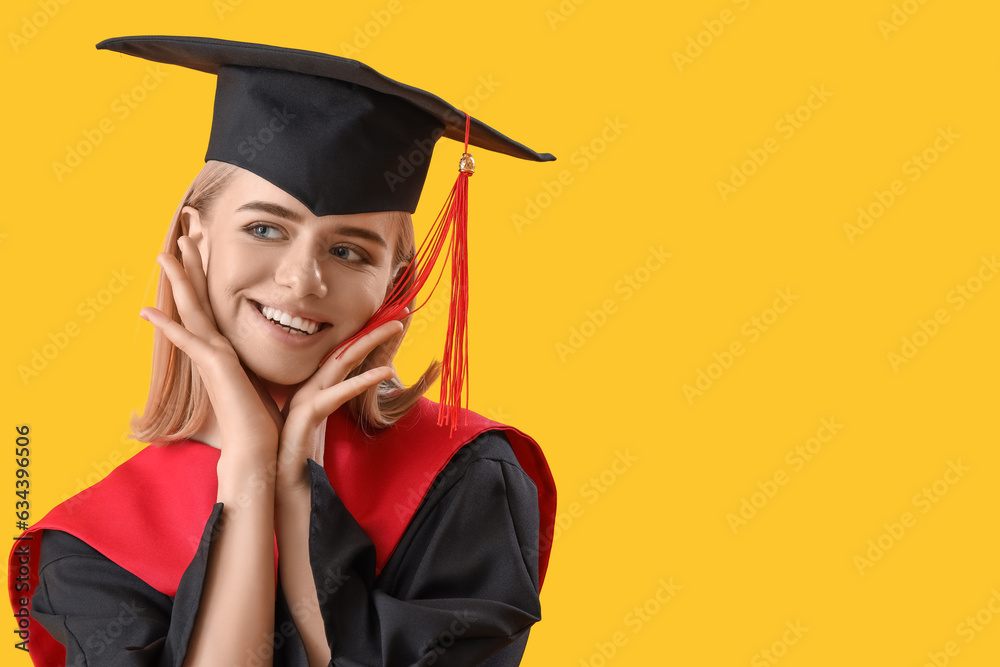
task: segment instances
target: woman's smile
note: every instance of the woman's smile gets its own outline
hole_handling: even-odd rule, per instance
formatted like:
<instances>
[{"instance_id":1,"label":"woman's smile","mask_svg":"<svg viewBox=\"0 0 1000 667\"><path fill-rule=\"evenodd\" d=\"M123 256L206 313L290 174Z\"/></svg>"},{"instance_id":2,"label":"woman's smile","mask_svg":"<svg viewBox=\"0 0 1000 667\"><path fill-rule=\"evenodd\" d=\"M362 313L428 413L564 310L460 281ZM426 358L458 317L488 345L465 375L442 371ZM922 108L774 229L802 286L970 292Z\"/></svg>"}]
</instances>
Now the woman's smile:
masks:
<instances>
[{"instance_id":1,"label":"woman's smile","mask_svg":"<svg viewBox=\"0 0 1000 667\"><path fill-rule=\"evenodd\" d=\"M327 322L318 321L310 315L295 314L294 308L286 307L274 307L255 302L254 303L258 311L269 321L290 333L305 335L311 335L326 327L331 325Z\"/></svg>"},{"instance_id":2,"label":"woman's smile","mask_svg":"<svg viewBox=\"0 0 1000 667\"><path fill-rule=\"evenodd\" d=\"M307 348L321 345L324 356L333 346L329 334L333 328L333 324L291 315L292 309L282 310L263 305L250 299L249 304L255 312L251 312L251 316L262 331L272 340L281 346L293 349Z\"/></svg>"}]
</instances>

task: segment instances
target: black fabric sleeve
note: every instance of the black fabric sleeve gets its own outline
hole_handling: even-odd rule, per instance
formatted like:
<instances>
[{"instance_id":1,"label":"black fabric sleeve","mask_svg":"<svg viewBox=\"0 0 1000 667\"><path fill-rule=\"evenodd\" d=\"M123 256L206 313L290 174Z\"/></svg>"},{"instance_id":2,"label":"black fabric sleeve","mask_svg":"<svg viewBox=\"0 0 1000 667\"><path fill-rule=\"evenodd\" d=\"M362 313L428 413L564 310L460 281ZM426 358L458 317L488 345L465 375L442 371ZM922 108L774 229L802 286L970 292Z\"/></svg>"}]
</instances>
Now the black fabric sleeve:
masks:
<instances>
[{"instance_id":1,"label":"black fabric sleeve","mask_svg":"<svg viewBox=\"0 0 1000 667\"><path fill-rule=\"evenodd\" d=\"M79 539L61 531L43 530L37 587L32 598L32 614L55 639L66 646L66 666L179 667L183 663L202 592L212 535L224 505L217 502L208 520L194 558L183 574L176 596L172 598L156 590Z\"/></svg>"},{"instance_id":2,"label":"black fabric sleeve","mask_svg":"<svg viewBox=\"0 0 1000 667\"><path fill-rule=\"evenodd\" d=\"M310 530L310 557L332 659L335 667L434 665L519 665L531 625L540 619L537 579L538 502L535 485L519 466L504 435L490 431L464 447L433 484L384 570L376 580L374 546L334 492L322 467L310 460L313 502Z\"/></svg>"}]
</instances>

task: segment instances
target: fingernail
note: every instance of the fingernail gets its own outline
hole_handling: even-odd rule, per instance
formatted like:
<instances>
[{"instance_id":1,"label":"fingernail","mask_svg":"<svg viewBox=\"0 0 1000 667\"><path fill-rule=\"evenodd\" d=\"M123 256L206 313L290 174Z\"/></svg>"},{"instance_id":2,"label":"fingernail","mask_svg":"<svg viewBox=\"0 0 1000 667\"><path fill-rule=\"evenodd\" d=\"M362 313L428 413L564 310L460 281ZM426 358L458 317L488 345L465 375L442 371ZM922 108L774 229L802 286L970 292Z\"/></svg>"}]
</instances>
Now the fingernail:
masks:
<instances>
[{"instance_id":1,"label":"fingernail","mask_svg":"<svg viewBox=\"0 0 1000 667\"><path fill-rule=\"evenodd\" d=\"M149 321L149 319L147 315L144 310L140 310L140 318L144 320Z\"/></svg>"}]
</instances>

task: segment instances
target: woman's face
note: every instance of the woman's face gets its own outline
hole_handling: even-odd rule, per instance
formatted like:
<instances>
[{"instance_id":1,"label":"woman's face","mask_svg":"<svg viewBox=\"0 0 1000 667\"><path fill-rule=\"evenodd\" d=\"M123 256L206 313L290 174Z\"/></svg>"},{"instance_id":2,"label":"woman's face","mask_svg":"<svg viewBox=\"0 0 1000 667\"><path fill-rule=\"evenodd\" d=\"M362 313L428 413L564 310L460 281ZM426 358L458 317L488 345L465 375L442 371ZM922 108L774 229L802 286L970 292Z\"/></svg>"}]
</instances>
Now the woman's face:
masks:
<instances>
[{"instance_id":1,"label":"woman's face","mask_svg":"<svg viewBox=\"0 0 1000 667\"><path fill-rule=\"evenodd\" d=\"M316 217L300 201L260 177L242 169L237 171L204 214L188 206L184 210L189 235L198 245L206 271L209 297L219 331L228 338L243 363L262 379L285 386L302 382L315 371L323 357L360 329L384 300L391 284L398 214L387 212Z\"/></svg>"}]
</instances>

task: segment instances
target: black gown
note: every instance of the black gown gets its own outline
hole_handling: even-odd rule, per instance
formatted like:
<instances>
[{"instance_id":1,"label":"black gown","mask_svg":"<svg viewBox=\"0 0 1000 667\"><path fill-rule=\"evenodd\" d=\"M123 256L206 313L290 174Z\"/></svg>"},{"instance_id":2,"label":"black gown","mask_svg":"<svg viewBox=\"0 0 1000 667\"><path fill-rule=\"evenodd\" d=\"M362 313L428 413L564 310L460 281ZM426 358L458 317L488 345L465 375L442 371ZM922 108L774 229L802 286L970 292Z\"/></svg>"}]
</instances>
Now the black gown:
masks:
<instances>
[{"instance_id":1,"label":"black gown","mask_svg":"<svg viewBox=\"0 0 1000 667\"><path fill-rule=\"evenodd\" d=\"M310 560L334 666L471 665L518 665L532 624L540 619L538 569L539 508L535 484L519 465L505 434L489 430L463 447L435 479L389 560L376 578L374 545L341 502L321 466L309 460L311 479ZM164 595L75 537L58 530L43 530L37 586L32 602L32 614L67 651L67 665L179 666L183 663L199 605L211 542L204 538L181 580L175 598ZM307 655L278 582L274 636L262 637L260 645L248 648L242 665L261 665L273 657L273 665L308 666ZM210 536L224 505L216 503L203 532Z\"/></svg>"}]
</instances>

